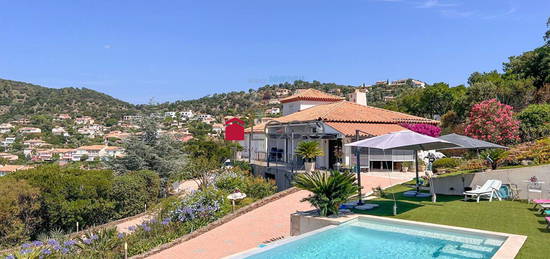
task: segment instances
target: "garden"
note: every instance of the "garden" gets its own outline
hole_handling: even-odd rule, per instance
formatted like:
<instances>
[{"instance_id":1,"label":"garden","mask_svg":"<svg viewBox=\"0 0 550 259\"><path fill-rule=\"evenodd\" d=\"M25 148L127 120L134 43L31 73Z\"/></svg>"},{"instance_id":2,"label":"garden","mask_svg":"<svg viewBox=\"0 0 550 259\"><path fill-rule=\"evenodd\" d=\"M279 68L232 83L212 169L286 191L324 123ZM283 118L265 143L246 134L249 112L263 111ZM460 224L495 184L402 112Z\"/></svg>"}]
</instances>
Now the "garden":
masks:
<instances>
[{"instance_id":1,"label":"garden","mask_svg":"<svg viewBox=\"0 0 550 259\"><path fill-rule=\"evenodd\" d=\"M92 228L83 235L75 236L59 234L41 235L34 241L25 243L17 249L5 253L6 258L124 258L125 252L129 257L140 254L193 232L233 212L231 201L226 196L237 191L246 193L248 197L236 203L236 209L273 194L277 191L273 182L260 178L252 176L247 165L234 167L219 173L211 183L183 197L172 196L161 200L151 209L156 217L137 225L129 227L129 233L120 233L114 228L97 229Z\"/></svg>"}]
</instances>

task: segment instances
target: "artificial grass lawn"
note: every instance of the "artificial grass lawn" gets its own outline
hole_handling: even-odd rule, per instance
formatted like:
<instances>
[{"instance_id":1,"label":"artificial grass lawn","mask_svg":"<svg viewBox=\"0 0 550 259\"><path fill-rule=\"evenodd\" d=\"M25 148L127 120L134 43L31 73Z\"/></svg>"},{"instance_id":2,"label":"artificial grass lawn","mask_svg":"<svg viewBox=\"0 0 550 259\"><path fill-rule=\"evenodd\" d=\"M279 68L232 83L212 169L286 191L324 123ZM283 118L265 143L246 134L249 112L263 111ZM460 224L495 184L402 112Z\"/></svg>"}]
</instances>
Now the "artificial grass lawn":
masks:
<instances>
[{"instance_id":1,"label":"artificial grass lawn","mask_svg":"<svg viewBox=\"0 0 550 259\"><path fill-rule=\"evenodd\" d=\"M494 201L483 200L478 203L474 201L464 202L460 196L446 196L438 195L437 203L432 203L430 198L418 198L404 197L402 193L412 188L400 185L385 190L386 197L390 199L393 192L396 196L398 209L398 214L395 218L439 224L471 228L529 236L516 258L550 258L550 231L546 230L546 223L544 217L532 209L533 205L523 201ZM393 201L389 199L376 199L368 202L379 204L378 208L366 211L360 211L354 210L354 212L372 215L393 217Z\"/></svg>"}]
</instances>

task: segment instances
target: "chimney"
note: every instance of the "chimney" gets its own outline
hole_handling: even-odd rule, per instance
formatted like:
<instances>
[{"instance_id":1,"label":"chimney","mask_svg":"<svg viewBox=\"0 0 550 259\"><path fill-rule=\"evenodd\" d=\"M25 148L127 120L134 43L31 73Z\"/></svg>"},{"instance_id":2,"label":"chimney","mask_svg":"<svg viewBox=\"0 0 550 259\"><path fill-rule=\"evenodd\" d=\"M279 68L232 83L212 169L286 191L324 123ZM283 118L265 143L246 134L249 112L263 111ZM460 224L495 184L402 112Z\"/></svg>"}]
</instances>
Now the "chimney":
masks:
<instances>
[{"instance_id":1,"label":"chimney","mask_svg":"<svg viewBox=\"0 0 550 259\"><path fill-rule=\"evenodd\" d=\"M356 89L353 93L349 94L349 101L354 103L362 105L367 106L367 102L366 89L365 90L361 89Z\"/></svg>"}]
</instances>

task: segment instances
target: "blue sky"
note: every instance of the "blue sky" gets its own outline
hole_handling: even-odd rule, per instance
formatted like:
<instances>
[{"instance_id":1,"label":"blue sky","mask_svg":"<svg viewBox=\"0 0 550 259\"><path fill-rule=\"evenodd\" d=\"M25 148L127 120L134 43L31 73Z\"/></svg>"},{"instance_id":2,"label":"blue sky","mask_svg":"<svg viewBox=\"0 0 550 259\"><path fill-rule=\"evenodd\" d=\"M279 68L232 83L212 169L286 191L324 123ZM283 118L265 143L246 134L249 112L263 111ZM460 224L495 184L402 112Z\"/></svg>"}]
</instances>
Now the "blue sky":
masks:
<instances>
[{"instance_id":1,"label":"blue sky","mask_svg":"<svg viewBox=\"0 0 550 259\"><path fill-rule=\"evenodd\" d=\"M0 0L0 78L23 81L51 87L88 87L133 103L147 103L151 97L158 101L169 101L198 98L209 94L254 88L287 80L301 79L356 85L387 79L416 78L430 83L444 81L454 85L465 83L470 72L500 69L509 56L516 55L541 45L546 21L550 13L550 0L523 1L489 0L478 1L430 0L288 1L284 0L270 1L73 1L22 1Z\"/></svg>"}]
</instances>

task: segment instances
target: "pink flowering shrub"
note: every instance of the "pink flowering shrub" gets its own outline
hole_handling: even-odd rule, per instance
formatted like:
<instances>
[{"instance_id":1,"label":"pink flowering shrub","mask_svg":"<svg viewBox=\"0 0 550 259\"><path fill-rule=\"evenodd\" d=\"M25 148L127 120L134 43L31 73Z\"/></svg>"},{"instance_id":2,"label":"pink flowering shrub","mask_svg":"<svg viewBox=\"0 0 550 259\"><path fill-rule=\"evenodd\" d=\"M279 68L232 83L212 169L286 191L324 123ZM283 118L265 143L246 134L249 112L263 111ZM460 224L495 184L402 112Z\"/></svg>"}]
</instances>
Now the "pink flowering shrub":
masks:
<instances>
[{"instance_id":1,"label":"pink flowering shrub","mask_svg":"<svg viewBox=\"0 0 550 259\"><path fill-rule=\"evenodd\" d=\"M438 137L439 136L441 132L441 128L437 126L429 124L402 124L400 125L412 131L422 134L434 137Z\"/></svg>"},{"instance_id":2,"label":"pink flowering shrub","mask_svg":"<svg viewBox=\"0 0 550 259\"><path fill-rule=\"evenodd\" d=\"M507 144L514 143L520 140L519 135L519 126L520 122L513 117L513 111L511 106L500 103L497 99L491 99L490 100L486 100L474 105L471 109L465 130L465 134L474 138L500 144Z\"/></svg>"}]
</instances>

